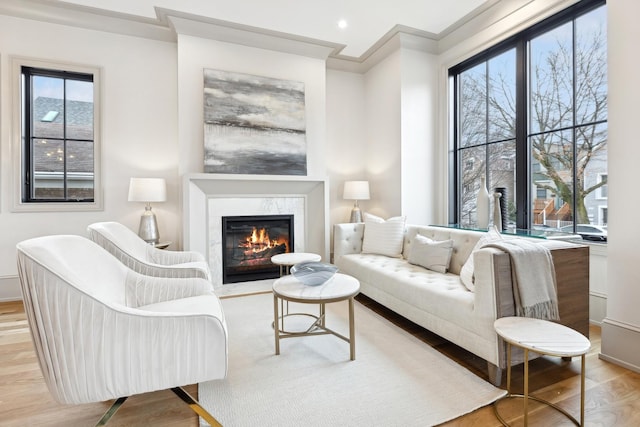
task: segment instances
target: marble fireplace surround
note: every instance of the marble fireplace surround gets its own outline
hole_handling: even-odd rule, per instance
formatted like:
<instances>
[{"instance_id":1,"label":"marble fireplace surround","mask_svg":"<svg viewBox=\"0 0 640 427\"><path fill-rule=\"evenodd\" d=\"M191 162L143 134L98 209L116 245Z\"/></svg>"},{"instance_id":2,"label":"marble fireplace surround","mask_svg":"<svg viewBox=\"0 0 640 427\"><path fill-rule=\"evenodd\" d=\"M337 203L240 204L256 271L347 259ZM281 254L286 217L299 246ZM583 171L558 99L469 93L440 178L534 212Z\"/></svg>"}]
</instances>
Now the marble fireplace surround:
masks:
<instances>
[{"instance_id":1,"label":"marble fireplace surround","mask_svg":"<svg viewBox=\"0 0 640 427\"><path fill-rule=\"evenodd\" d=\"M209 260L215 288L222 285L221 217L231 215L294 214L295 251L319 253L325 262L329 260L329 220L328 207L329 187L328 180L294 176L202 174L188 174L183 176L183 227L184 249L201 252Z\"/></svg>"}]
</instances>

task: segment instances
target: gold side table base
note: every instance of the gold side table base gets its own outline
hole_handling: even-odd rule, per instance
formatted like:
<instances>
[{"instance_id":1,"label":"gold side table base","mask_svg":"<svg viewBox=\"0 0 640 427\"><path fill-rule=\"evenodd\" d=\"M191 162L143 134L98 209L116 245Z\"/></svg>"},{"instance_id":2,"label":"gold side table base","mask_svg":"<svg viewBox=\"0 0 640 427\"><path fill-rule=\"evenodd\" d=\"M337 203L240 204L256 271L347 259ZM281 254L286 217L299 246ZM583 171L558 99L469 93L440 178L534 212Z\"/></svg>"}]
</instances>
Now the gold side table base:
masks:
<instances>
[{"instance_id":1,"label":"gold side table base","mask_svg":"<svg viewBox=\"0 0 640 427\"><path fill-rule=\"evenodd\" d=\"M538 402L546 405L556 410L564 415L577 426L581 426L581 424L570 414L562 408L548 401L538 397L529 395L525 397L526 396L522 394L508 394L494 402L493 407L493 411L496 418L500 421L502 425L506 427L511 427L501 416L498 411L498 403L504 400L512 398L520 398L537 401Z\"/></svg>"},{"instance_id":2,"label":"gold side table base","mask_svg":"<svg viewBox=\"0 0 640 427\"><path fill-rule=\"evenodd\" d=\"M578 427L584 426L584 415L585 379L585 354L581 354L581 384L580 407L580 422L578 420L562 408L548 401L535 396L531 396L528 391L529 387L529 350L525 348L524 351L524 394L517 394L511 393L511 359L512 347L511 343L507 342L507 394L493 403L493 410L496 417L504 427L510 427L508 423L503 419L498 410L498 403L505 399L514 398L523 398L524 421L523 423L524 427L528 427L528 401L533 400L548 406L563 414Z\"/></svg>"},{"instance_id":3,"label":"gold side table base","mask_svg":"<svg viewBox=\"0 0 640 427\"><path fill-rule=\"evenodd\" d=\"M350 360L355 360L355 338L354 315L354 301L353 296L347 299L349 307L349 338L325 326L325 303L319 303L320 308L320 312L318 316L307 313L288 313L281 316L278 312L278 299L281 299L274 292L274 321L271 323L275 333L275 354L280 355L280 340L285 338L331 334L350 344ZM304 331L298 332L286 331L284 328L284 318L290 316L307 316L317 319ZM278 327L275 326L278 321Z\"/></svg>"},{"instance_id":4,"label":"gold side table base","mask_svg":"<svg viewBox=\"0 0 640 427\"><path fill-rule=\"evenodd\" d=\"M324 315L319 316L309 313L290 313L286 312L288 313L279 316L279 333L282 339L283 338L290 335L294 335L303 336L308 335L315 330L319 329L323 329L324 319ZM305 330L301 331L295 331L285 330L284 319L290 317L298 317L300 316L305 317L309 317L316 320ZM275 329L275 321L270 325Z\"/></svg>"}]
</instances>

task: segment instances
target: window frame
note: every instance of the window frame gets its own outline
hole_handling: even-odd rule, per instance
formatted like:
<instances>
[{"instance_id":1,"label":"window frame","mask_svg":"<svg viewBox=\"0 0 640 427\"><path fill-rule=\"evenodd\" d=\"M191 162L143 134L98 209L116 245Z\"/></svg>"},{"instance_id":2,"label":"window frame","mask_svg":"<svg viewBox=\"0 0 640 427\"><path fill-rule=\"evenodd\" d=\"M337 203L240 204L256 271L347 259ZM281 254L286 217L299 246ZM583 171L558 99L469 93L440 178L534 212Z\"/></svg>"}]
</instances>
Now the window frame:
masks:
<instances>
[{"instance_id":1,"label":"window frame","mask_svg":"<svg viewBox=\"0 0 640 427\"><path fill-rule=\"evenodd\" d=\"M515 140L517 179L515 183L516 224L517 228L528 229L533 213L531 212L533 196L531 187L530 148L529 138L531 134L528 129L529 124L528 97L529 82L528 69L528 42L536 37L556 28L606 4L606 0L584 0L542 21L527 28L455 65L448 68L447 75L449 99L449 114L450 121L449 132L450 136L449 159L449 192L448 223L457 224L460 213L460 181L461 175L460 154L463 147L458 146L461 138L458 131L459 105L459 85L457 76L511 49L516 49L516 115ZM571 129L580 127L575 125Z\"/></svg>"},{"instance_id":2,"label":"window frame","mask_svg":"<svg viewBox=\"0 0 640 427\"><path fill-rule=\"evenodd\" d=\"M102 138L101 127L101 76L102 72L101 67L62 62L57 62L21 57L11 57L13 96L12 113L13 111L12 132L13 202L12 211L17 212L67 212L98 211L103 209L103 199L101 161L101 142ZM22 71L23 67L30 67L36 69L53 70L61 73L66 72L74 74L93 74L93 118L94 132L93 139L94 161L93 168L94 194L93 201L51 200L40 200L24 201L25 184L24 180L25 176L24 169L26 164L23 128L23 90Z\"/></svg>"}]
</instances>

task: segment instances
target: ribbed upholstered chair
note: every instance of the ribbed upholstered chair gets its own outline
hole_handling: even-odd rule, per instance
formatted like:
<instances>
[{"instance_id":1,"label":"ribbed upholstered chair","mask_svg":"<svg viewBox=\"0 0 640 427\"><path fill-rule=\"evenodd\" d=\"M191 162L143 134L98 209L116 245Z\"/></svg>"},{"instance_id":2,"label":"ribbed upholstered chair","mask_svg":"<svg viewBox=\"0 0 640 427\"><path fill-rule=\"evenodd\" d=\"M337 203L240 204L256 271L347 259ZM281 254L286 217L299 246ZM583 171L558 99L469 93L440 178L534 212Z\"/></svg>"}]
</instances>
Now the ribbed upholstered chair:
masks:
<instances>
[{"instance_id":1,"label":"ribbed upholstered chair","mask_svg":"<svg viewBox=\"0 0 640 427\"><path fill-rule=\"evenodd\" d=\"M211 281L211 275L209 267L202 254L192 251L169 251L158 249L147 243L134 232L122 224L115 222L101 222L89 225L87 230L91 239L109 252L134 271L143 274L156 277L201 277Z\"/></svg>"},{"instance_id":2,"label":"ribbed upholstered chair","mask_svg":"<svg viewBox=\"0 0 640 427\"><path fill-rule=\"evenodd\" d=\"M91 240L80 236L59 235L34 238L17 244L17 261L24 304L37 356L47 385L54 398L60 403L73 404L117 400L96 425L104 425L129 395L170 388L213 426L219 423L183 390L180 386L224 378L227 372L228 346L227 329L220 301L212 292L210 282L200 278L156 278L139 274L131 270Z\"/></svg>"}]
</instances>

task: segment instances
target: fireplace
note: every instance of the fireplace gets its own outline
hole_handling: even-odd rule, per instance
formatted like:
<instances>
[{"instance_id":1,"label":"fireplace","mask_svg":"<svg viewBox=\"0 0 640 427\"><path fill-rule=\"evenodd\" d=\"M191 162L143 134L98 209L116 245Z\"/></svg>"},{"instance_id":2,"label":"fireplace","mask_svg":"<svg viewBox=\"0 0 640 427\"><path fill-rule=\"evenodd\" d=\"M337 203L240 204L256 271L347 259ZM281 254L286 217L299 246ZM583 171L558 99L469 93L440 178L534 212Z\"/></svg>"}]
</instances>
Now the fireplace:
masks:
<instances>
[{"instance_id":1,"label":"fireplace","mask_svg":"<svg viewBox=\"0 0 640 427\"><path fill-rule=\"evenodd\" d=\"M222 238L223 252L222 256L223 284L279 277L279 267L271 263L271 256L294 251L294 230L293 215L256 215L254 216L222 216Z\"/></svg>"}]
</instances>

